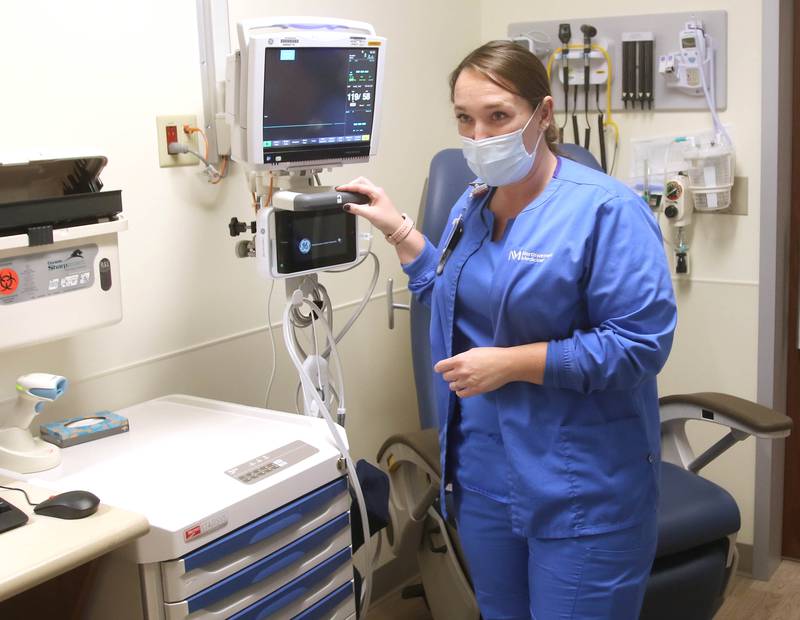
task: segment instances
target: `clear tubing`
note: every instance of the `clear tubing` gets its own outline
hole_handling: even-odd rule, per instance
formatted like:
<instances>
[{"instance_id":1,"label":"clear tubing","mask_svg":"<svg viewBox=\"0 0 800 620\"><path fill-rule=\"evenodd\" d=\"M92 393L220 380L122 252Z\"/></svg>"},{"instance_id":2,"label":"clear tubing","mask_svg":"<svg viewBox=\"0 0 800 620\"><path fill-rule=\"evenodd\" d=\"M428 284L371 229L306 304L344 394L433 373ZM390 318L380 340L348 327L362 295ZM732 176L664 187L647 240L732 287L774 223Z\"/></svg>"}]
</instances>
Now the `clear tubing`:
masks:
<instances>
[{"instance_id":1,"label":"clear tubing","mask_svg":"<svg viewBox=\"0 0 800 620\"><path fill-rule=\"evenodd\" d=\"M361 609L361 616L365 616L370 604L373 576L373 566L372 559L374 554L369 529L369 524L364 497L354 464L339 432L339 428L334 422L328 409L316 390L311 379L304 370L302 363L294 346L294 340L291 328L290 316L293 308L303 304L311 306L311 302L303 298L297 299L297 292L285 307L283 319L283 331L288 353L300 377L301 382L308 392L312 395L323 417L327 424L333 439L344 458L347 465L347 472L355 492L362 523L365 550L367 559L362 590ZM322 315L318 316L326 332L338 366L340 362L335 342L329 326ZM340 385L340 395L343 404L344 396L343 385ZM344 413L344 406L339 406L339 412ZM311 307L313 313L315 308Z\"/></svg>"}]
</instances>

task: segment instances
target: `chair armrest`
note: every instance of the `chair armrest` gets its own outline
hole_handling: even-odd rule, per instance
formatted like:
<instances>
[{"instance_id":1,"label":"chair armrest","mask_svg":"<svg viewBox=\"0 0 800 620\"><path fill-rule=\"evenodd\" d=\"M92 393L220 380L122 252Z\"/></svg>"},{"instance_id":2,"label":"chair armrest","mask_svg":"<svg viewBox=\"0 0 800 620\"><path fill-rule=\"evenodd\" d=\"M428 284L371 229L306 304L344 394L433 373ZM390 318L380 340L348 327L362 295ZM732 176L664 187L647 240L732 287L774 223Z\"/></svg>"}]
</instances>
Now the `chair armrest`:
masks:
<instances>
[{"instance_id":1,"label":"chair armrest","mask_svg":"<svg viewBox=\"0 0 800 620\"><path fill-rule=\"evenodd\" d=\"M707 392L703 393L672 395L661 398L659 402L660 406L662 424L679 419L689 420L694 419L713 422L763 438L782 438L789 435L793 426L792 418L751 401L726 394Z\"/></svg>"},{"instance_id":2,"label":"chair armrest","mask_svg":"<svg viewBox=\"0 0 800 620\"><path fill-rule=\"evenodd\" d=\"M662 457L664 461L680 466L696 473L734 445L752 435L764 439L780 439L789 436L793 425L791 418L756 403L729 395L717 393L697 393L667 396L660 399ZM698 456L694 455L684 428L689 420L700 420L721 425L730 429L728 433Z\"/></svg>"},{"instance_id":3,"label":"chair armrest","mask_svg":"<svg viewBox=\"0 0 800 620\"><path fill-rule=\"evenodd\" d=\"M388 473L391 487L391 495L389 503L391 527L386 532L393 553L398 556L417 550L429 510L439 495L441 476L438 435L436 429L426 429L420 431L396 434L386 440L377 455L381 468Z\"/></svg>"},{"instance_id":4,"label":"chair armrest","mask_svg":"<svg viewBox=\"0 0 800 620\"><path fill-rule=\"evenodd\" d=\"M438 434L437 429L425 429L419 431L396 434L388 438L379 450L377 456L379 462L390 459L391 455L386 453L394 446L404 446L417 455L437 477L441 477L440 456ZM386 464L391 468L394 464L390 462Z\"/></svg>"}]
</instances>

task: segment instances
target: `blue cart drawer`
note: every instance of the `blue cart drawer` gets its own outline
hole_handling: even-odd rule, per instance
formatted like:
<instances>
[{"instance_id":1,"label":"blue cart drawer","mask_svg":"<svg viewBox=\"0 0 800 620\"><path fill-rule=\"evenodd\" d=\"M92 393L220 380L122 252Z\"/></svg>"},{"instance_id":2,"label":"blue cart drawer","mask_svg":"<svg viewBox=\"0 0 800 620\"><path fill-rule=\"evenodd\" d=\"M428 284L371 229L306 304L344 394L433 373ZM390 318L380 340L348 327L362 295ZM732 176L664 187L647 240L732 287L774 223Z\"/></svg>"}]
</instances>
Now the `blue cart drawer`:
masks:
<instances>
[{"instance_id":1,"label":"blue cart drawer","mask_svg":"<svg viewBox=\"0 0 800 620\"><path fill-rule=\"evenodd\" d=\"M253 585L265 580L279 572L293 565L301 563L304 557L308 556L337 537L343 530L349 529L349 514L345 513L327 524L284 548L251 565L247 568L233 575L189 598L187 602L190 613L209 606Z\"/></svg>"},{"instance_id":2,"label":"blue cart drawer","mask_svg":"<svg viewBox=\"0 0 800 620\"><path fill-rule=\"evenodd\" d=\"M320 527L334 518L348 511L350 502L346 478L341 478L218 539L178 559L162 563L162 582L165 602L183 601L204 589L236 573Z\"/></svg>"},{"instance_id":3,"label":"blue cart drawer","mask_svg":"<svg viewBox=\"0 0 800 620\"><path fill-rule=\"evenodd\" d=\"M348 547L277 591L238 613L230 617L230 620L265 620L286 617L286 612L290 610L293 604L320 590L344 568L348 571L351 579L351 551ZM296 612L287 617L297 616Z\"/></svg>"},{"instance_id":4,"label":"blue cart drawer","mask_svg":"<svg viewBox=\"0 0 800 620\"><path fill-rule=\"evenodd\" d=\"M303 497L241 528L182 557L186 572L222 558L246 547L261 541L303 521L311 513L335 500L338 496L347 490L347 481L342 478Z\"/></svg>"},{"instance_id":5,"label":"blue cart drawer","mask_svg":"<svg viewBox=\"0 0 800 620\"><path fill-rule=\"evenodd\" d=\"M353 583L349 582L292 619L293 620L338 620L339 617L347 618L356 612ZM344 604L349 602L349 605Z\"/></svg>"}]
</instances>

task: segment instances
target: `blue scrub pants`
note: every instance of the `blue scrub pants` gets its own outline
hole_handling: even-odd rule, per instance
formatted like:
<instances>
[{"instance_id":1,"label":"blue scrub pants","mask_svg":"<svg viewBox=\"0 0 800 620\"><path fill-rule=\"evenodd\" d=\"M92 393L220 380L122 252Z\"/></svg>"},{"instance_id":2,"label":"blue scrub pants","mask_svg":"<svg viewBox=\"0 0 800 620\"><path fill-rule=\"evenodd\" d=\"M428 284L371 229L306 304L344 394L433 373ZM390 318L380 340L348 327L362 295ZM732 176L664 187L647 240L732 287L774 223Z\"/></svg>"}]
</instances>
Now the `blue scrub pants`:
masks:
<instances>
[{"instance_id":1,"label":"blue scrub pants","mask_svg":"<svg viewBox=\"0 0 800 620\"><path fill-rule=\"evenodd\" d=\"M461 542L471 574L483 620L637 620L657 545L657 518L655 513L639 525L610 533L559 539L525 538L512 532L509 506L455 485L455 515Z\"/></svg>"}]
</instances>

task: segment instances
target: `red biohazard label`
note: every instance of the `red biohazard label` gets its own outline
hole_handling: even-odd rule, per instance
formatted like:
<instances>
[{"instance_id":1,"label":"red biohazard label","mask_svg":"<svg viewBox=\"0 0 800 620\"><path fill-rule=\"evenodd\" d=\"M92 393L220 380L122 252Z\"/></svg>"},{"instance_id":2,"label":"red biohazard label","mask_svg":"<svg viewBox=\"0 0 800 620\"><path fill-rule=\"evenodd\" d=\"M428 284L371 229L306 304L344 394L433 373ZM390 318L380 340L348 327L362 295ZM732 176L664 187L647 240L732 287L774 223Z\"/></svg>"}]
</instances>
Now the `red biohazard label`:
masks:
<instances>
[{"instance_id":1,"label":"red biohazard label","mask_svg":"<svg viewBox=\"0 0 800 620\"><path fill-rule=\"evenodd\" d=\"M188 529L184 531L184 538L186 542L195 538L199 536L202 532L201 526L197 525Z\"/></svg>"},{"instance_id":2,"label":"red biohazard label","mask_svg":"<svg viewBox=\"0 0 800 620\"><path fill-rule=\"evenodd\" d=\"M11 295L17 290L19 283L19 276L15 270L9 268L0 269L0 295Z\"/></svg>"}]
</instances>

